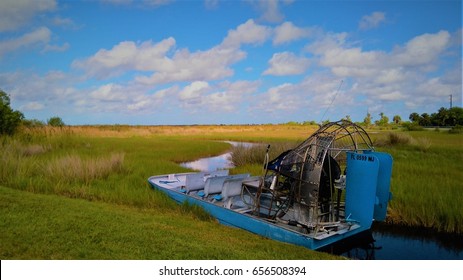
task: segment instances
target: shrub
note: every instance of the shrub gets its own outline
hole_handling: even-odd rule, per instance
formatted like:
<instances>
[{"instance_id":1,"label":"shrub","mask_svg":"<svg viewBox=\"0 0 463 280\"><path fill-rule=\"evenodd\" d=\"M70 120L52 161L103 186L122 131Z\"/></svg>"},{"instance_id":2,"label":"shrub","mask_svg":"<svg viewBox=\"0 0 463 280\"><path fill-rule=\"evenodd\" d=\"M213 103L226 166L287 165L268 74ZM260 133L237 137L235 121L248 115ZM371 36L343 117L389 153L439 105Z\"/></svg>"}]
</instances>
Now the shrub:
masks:
<instances>
[{"instance_id":1,"label":"shrub","mask_svg":"<svg viewBox=\"0 0 463 280\"><path fill-rule=\"evenodd\" d=\"M410 136L406 134L394 132L393 132L386 134L386 137L382 138L376 140L374 144L379 147L391 146L400 145L405 145L413 143L413 138Z\"/></svg>"},{"instance_id":2,"label":"shrub","mask_svg":"<svg viewBox=\"0 0 463 280\"><path fill-rule=\"evenodd\" d=\"M408 131L420 131L424 130L424 128L418 124L414 122L406 122L402 124L404 129Z\"/></svg>"},{"instance_id":3,"label":"shrub","mask_svg":"<svg viewBox=\"0 0 463 280\"><path fill-rule=\"evenodd\" d=\"M452 134L458 134L463 133L463 126L459 125L457 125L455 126L449 130L449 133Z\"/></svg>"},{"instance_id":4,"label":"shrub","mask_svg":"<svg viewBox=\"0 0 463 280\"><path fill-rule=\"evenodd\" d=\"M65 124L60 117L55 116L55 117L50 118L47 122L48 125L55 127L61 127L65 126Z\"/></svg>"}]
</instances>

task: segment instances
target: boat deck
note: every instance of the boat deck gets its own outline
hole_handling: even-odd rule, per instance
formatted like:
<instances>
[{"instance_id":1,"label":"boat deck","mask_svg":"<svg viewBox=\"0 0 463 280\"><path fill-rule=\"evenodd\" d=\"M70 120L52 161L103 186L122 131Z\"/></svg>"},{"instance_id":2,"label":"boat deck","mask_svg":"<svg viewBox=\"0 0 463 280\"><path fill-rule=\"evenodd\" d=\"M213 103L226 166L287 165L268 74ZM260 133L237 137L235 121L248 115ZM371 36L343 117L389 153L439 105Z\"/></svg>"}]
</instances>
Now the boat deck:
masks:
<instances>
[{"instance_id":1,"label":"boat deck","mask_svg":"<svg viewBox=\"0 0 463 280\"><path fill-rule=\"evenodd\" d=\"M228 175L228 170L221 170L214 172L186 173L153 176L149 178L149 182L163 189L194 199L222 208L228 209L278 226L287 230L319 240L323 240L336 234L342 234L360 227L358 224L332 223L326 223L326 227L321 226L315 227L310 230L308 226L297 224L293 224L284 219L268 219L261 215L256 214L253 205L252 197L243 193L243 186L258 188L260 177L252 177L248 174Z\"/></svg>"}]
</instances>

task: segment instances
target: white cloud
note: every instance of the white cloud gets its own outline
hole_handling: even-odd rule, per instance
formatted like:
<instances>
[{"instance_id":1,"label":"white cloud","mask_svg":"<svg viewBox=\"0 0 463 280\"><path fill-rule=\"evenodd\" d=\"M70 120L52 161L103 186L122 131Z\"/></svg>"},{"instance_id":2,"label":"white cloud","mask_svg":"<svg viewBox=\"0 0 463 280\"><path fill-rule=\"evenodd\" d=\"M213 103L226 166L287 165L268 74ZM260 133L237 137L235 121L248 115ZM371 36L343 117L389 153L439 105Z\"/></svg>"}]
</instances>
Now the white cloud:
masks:
<instances>
[{"instance_id":1,"label":"white cloud","mask_svg":"<svg viewBox=\"0 0 463 280\"><path fill-rule=\"evenodd\" d=\"M385 13L381 12L373 12L373 13L369 15L363 16L359 23L359 29L364 30L372 29L377 27L383 22L387 19Z\"/></svg>"},{"instance_id":2,"label":"white cloud","mask_svg":"<svg viewBox=\"0 0 463 280\"><path fill-rule=\"evenodd\" d=\"M434 34L424 34L413 38L402 46L396 46L392 51L388 52L379 50L365 51L359 47L350 47L347 42L347 36L344 34L327 34L326 37L309 45L306 49L316 55L320 66L326 67L339 77L364 78L381 83L406 82L405 80L414 76L410 73L425 73L436 67L436 63L449 46L451 41L450 34L446 31L441 31Z\"/></svg>"},{"instance_id":3,"label":"white cloud","mask_svg":"<svg viewBox=\"0 0 463 280\"><path fill-rule=\"evenodd\" d=\"M219 0L204 0L204 4L206 8L207 9L211 10L216 9L219 5Z\"/></svg>"},{"instance_id":4,"label":"white cloud","mask_svg":"<svg viewBox=\"0 0 463 280\"><path fill-rule=\"evenodd\" d=\"M110 84L106 84L99 87L98 89L91 91L89 96L94 99L101 101L118 102L122 101L126 101L128 98L128 94L129 94L123 86L111 83Z\"/></svg>"},{"instance_id":5,"label":"white cloud","mask_svg":"<svg viewBox=\"0 0 463 280\"><path fill-rule=\"evenodd\" d=\"M162 6L167 5L173 2L175 0L141 0L143 1L135 0L102 0L100 1L104 2L108 4L119 5L125 5L140 4L142 8L143 7L152 7L156 8Z\"/></svg>"},{"instance_id":6,"label":"white cloud","mask_svg":"<svg viewBox=\"0 0 463 280\"><path fill-rule=\"evenodd\" d=\"M147 5L154 7L158 7L170 4L171 3L175 1L173 0L143 0L143 2L146 6Z\"/></svg>"},{"instance_id":7,"label":"white cloud","mask_svg":"<svg viewBox=\"0 0 463 280\"><path fill-rule=\"evenodd\" d=\"M257 10L257 11L261 13L259 20L272 23L276 23L280 22L284 20L284 16L282 12L281 13L281 8L280 4L288 5L292 3L294 1L290 0L283 1L275 0L256 0L258 1L251 2Z\"/></svg>"},{"instance_id":8,"label":"white cloud","mask_svg":"<svg viewBox=\"0 0 463 280\"><path fill-rule=\"evenodd\" d=\"M171 37L154 44L150 40L137 45L134 41L125 41L114 46L111 50L101 49L96 54L89 58L82 60L76 60L72 63L72 67L85 69L88 75L103 78L120 75L122 73L133 70L146 71L157 71L171 67L171 61L166 55L175 45L175 40Z\"/></svg>"},{"instance_id":9,"label":"white cloud","mask_svg":"<svg viewBox=\"0 0 463 280\"><path fill-rule=\"evenodd\" d=\"M42 52L63 52L69 49L70 45L69 43L64 43L64 44L60 46L58 45L51 45L47 44L43 50Z\"/></svg>"},{"instance_id":10,"label":"white cloud","mask_svg":"<svg viewBox=\"0 0 463 280\"><path fill-rule=\"evenodd\" d=\"M399 91L394 91L392 92L381 94L378 97L379 99L385 101L395 101L404 100L402 99L406 96Z\"/></svg>"},{"instance_id":11,"label":"white cloud","mask_svg":"<svg viewBox=\"0 0 463 280\"><path fill-rule=\"evenodd\" d=\"M23 105L18 108L22 111L37 111L42 109L46 107L42 104L42 103L34 101L35 102L29 102L24 105Z\"/></svg>"},{"instance_id":12,"label":"white cloud","mask_svg":"<svg viewBox=\"0 0 463 280\"><path fill-rule=\"evenodd\" d=\"M348 34L346 31L341 33L329 33L321 34L312 42L305 48L307 51L317 55L322 55L328 50L337 49L345 46L348 38Z\"/></svg>"},{"instance_id":13,"label":"white cloud","mask_svg":"<svg viewBox=\"0 0 463 280\"><path fill-rule=\"evenodd\" d=\"M90 113L99 113L104 112L126 114L141 114L152 113L154 109L158 111L165 107L163 104L169 100L173 99L178 94L178 87L175 86L159 90L155 92L150 92L150 87L135 83L123 84L107 83L109 84L104 84L93 90L89 91L80 91L78 97L77 95L72 104L76 109Z\"/></svg>"},{"instance_id":14,"label":"white cloud","mask_svg":"<svg viewBox=\"0 0 463 280\"><path fill-rule=\"evenodd\" d=\"M451 37L449 32L441 30L437 33L433 34L424 34L416 37L407 42L404 47L397 47L392 54L395 64L410 66L416 66L425 64L429 64L435 61L450 44L451 42Z\"/></svg>"},{"instance_id":15,"label":"white cloud","mask_svg":"<svg viewBox=\"0 0 463 280\"><path fill-rule=\"evenodd\" d=\"M257 24L251 19L245 23L240 25L235 29L228 31L228 35L223 41L220 48L239 48L243 44L261 44L267 40L272 34L272 28L262 25Z\"/></svg>"},{"instance_id":16,"label":"white cloud","mask_svg":"<svg viewBox=\"0 0 463 280\"><path fill-rule=\"evenodd\" d=\"M57 4L55 0L39 0L41 1L31 0L11 1L5 0L7 1L0 1L0 32L17 30L19 28L30 22L36 14L44 12L52 11L56 9Z\"/></svg>"},{"instance_id":17,"label":"white cloud","mask_svg":"<svg viewBox=\"0 0 463 280\"><path fill-rule=\"evenodd\" d=\"M266 75L274 75L278 76L293 75L303 74L306 71L310 64L310 59L303 57L298 57L294 54L290 52L284 52L282 53L277 53L273 55L269 62L269 69L265 70L263 74Z\"/></svg>"},{"instance_id":18,"label":"white cloud","mask_svg":"<svg viewBox=\"0 0 463 280\"><path fill-rule=\"evenodd\" d=\"M324 53L320 63L324 66L333 67L338 67L342 66L347 67L352 67L356 68L361 67L373 67L379 64L384 61L384 53L379 51L363 51L359 48L348 48L336 47L338 48L327 49Z\"/></svg>"},{"instance_id":19,"label":"white cloud","mask_svg":"<svg viewBox=\"0 0 463 280\"><path fill-rule=\"evenodd\" d=\"M217 91L205 97L203 100L205 107L208 111L221 112L232 112L236 111L243 106L242 101L249 100L249 96L257 91L261 83L257 81L240 81L232 82L226 81L217 85Z\"/></svg>"},{"instance_id":20,"label":"white cloud","mask_svg":"<svg viewBox=\"0 0 463 280\"><path fill-rule=\"evenodd\" d=\"M227 36L221 44L204 51L191 52L187 49L175 49L176 43L175 39L171 37L156 43L149 41L138 44L132 41L121 42L109 50L102 49L89 58L73 61L72 67L85 70L88 75L102 79L117 76L130 71L139 71L152 72L151 76L141 75L137 77L135 81L147 84L163 84L172 82L185 81L189 82L199 80L216 80L231 76L234 72L230 66L246 57L246 53L239 49L242 44L261 44L271 36L271 28L255 24L254 20L249 20L245 23L240 25L235 29L229 31Z\"/></svg>"},{"instance_id":21,"label":"white cloud","mask_svg":"<svg viewBox=\"0 0 463 280\"><path fill-rule=\"evenodd\" d=\"M63 27L61 28L67 29L76 30L80 28L80 26L74 22L71 18L64 18L59 16L55 16L51 21L52 24L56 26Z\"/></svg>"},{"instance_id":22,"label":"white cloud","mask_svg":"<svg viewBox=\"0 0 463 280\"><path fill-rule=\"evenodd\" d=\"M284 23L276 27L275 26L274 33L273 44L278 45L309 37L313 31L312 32L312 28L302 28L295 26L293 23L289 22L284 22Z\"/></svg>"},{"instance_id":23,"label":"white cloud","mask_svg":"<svg viewBox=\"0 0 463 280\"><path fill-rule=\"evenodd\" d=\"M73 78L60 71L51 71L43 75L39 75L28 72L22 72L6 73L0 74L0 84L5 85L5 90L11 95L12 99L23 102L26 101L39 101L54 100L71 96L76 90L71 86L75 81Z\"/></svg>"},{"instance_id":24,"label":"white cloud","mask_svg":"<svg viewBox=\"0 0 463 280\"><path fill-rule=\"evenodd\" d=\"M302 118L306 120L321 112L332 102L334 97L337 93L339 86L339 80L326 73L316 73L306 77L301 83L286 83L270 88L264 93L259 95L252 110L257 111L262 111L273 114L279 117L289 114L296 117L298 112L305 114ZM350 99L345 99L342 104L347 105L351 103Z\"/></svg>"},{"instance_id":25,"label":"white cloud","mask_svg":"<svg viewBox=\"0 0 463 280\"><path fill-rule=\"evenodd\" d=\"M21 48L24 48L32 46L46 46L50 40L51 36L51 32L47 27L42 27L30 32L25 34L19 37L7 40L1 41L0 44L0 58L7 53L15 51Z\"/></svg>"},{"instance_id":26,"label":"white cloud","mask_svg":"<svg viewBox=\"0 0 463 280\"><path fill-rule=\"evenodd\" d=\"M196 81L185 87L181 92L180 90L179 96L180 100L188 103L192 103L197 101L201 96L203 94L209 90L209 85L207 82L201 81Z\"/></svg>"},{"instance_id":27,"label":"white cloud","mask_svg":"<svg viewBox=\"0 0 463 280\"><path fill-rule=\"evenodd\" d=\"M243 101L247 100L247 96L256 92L260 84L258 81L238 81L234 82L226 81L213 85L203 81L196 81L184 87L178 94L181 106L189 108L189 114L213 112L232 112L236 110L241 106Z\"/></svg>"}]
</instances>

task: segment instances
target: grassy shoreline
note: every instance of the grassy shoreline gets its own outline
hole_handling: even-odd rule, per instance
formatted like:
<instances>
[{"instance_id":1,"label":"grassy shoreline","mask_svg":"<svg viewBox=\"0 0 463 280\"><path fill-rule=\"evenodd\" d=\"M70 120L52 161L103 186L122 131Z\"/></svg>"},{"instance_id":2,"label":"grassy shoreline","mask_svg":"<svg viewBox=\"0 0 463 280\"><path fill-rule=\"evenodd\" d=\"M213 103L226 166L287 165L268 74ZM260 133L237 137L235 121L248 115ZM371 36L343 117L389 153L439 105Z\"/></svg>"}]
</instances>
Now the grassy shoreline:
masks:
<instances>
[{"instance_id":1,"label":"grassy shoreline","mask_svg":"<svg viewBox=\"0 0 463 280\"><path fill-rule=\"evenodd\" d=\"M61 129L44 128L25 131L14 137L0 137L0 192L2 205L0 219L2 231L1 246L2 258L11 259L117 259L121 258L130 259L157 258L154 253L144 252L150 247L172 242L178 245L183 242L192 247L186 251L173 249L161 258L178 259L279 259L325 259L331 256L261 238L238 230L232 230L207 219L201 210L177 205L160 193L151 190L145 180L152 175L188 171L177 163L204 157L218 155L231 147L227 144L216 140L228 140L270 143L287 142L296 143L308 137L317 128L309 126L263 125L259 126L175 126L133 127L127 126L73 127ZM384 141L389 132L371 133L376 143L382 143L378 149L392 153L394 160L392 191L394 195L387 218L390 223L427 227L447 232L463 234L463 217L459 207L463 204L461 163L463 159L462 135L452 135L442 132L394 132L412 139L408 143ZM136 236L129 229L116 226L121 221L109 219L113 215L120 215L120 207L129 212L136 212L133 219L147 221L157 216L172 220L175 225L143 228L132 225L134 231L149 232L155 231L161 242L141 234ZM77 228L87 244L84 252L77 252L71 248L74 244L64 242L72 233L65 227ZM83 219L101 215L105 225L93 228L91 224L79 221L76 226L71 224L80 218L72 215L74 211L81 212ZM143 240L133 242L129 251L105 250L103 246L118 246L118 237ZM250 164L234 169L233 173L250 172L260 174L261 164ZM185 230L184 235L201 236L189 241L169 239L172 231ZM211 253L196 247L202 239L213 238L214 244ZM55 230L63 235L56 236L40 224L40 219L46 219L45 225L55 222L61 225ZM45 250L53 241L50 236L56 239L60 246ZM240 238L250 239L244 246L238 245ZM212 237L208 237L208 227L213 227ZM227 250L237 251L230 256L226 255ZM104 226L111 228L111 232L103 231ZM109 243L101 242L102 238L109 238ZM227 239L222 236L222 231L227 231ZM234 243L227 242L228 238L234 238ZM281 251L286 253L281 255L272 251ZM35 236L35 240L29 239L27 235ZM91 242L96 235L96 245ZM16 238L13 233L20 233Z\"/></svg>"}]
</instances>

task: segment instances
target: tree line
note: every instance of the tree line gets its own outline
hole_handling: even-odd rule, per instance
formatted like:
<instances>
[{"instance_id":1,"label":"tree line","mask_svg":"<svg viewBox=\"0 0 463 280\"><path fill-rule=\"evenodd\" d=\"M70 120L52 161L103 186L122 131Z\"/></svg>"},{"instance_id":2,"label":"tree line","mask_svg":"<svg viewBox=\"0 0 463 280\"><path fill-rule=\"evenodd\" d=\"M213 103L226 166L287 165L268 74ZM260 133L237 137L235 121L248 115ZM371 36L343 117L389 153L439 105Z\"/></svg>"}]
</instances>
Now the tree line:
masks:
<instances>
[{"instance_id":1,"label":"tree line","mask_svg":"<svg viewBox=\"0 0 463 280\"><path fill-rule=\"evenodd\" d=\"M426 113L419 114L415 112L410 114L409 118L411 122L417 124L421 126L452 126L463 125L463 108L459 107L453 107L448 109L443 107L441 107L438 112L430 114Z\"/></svg>"}]
</instances>

